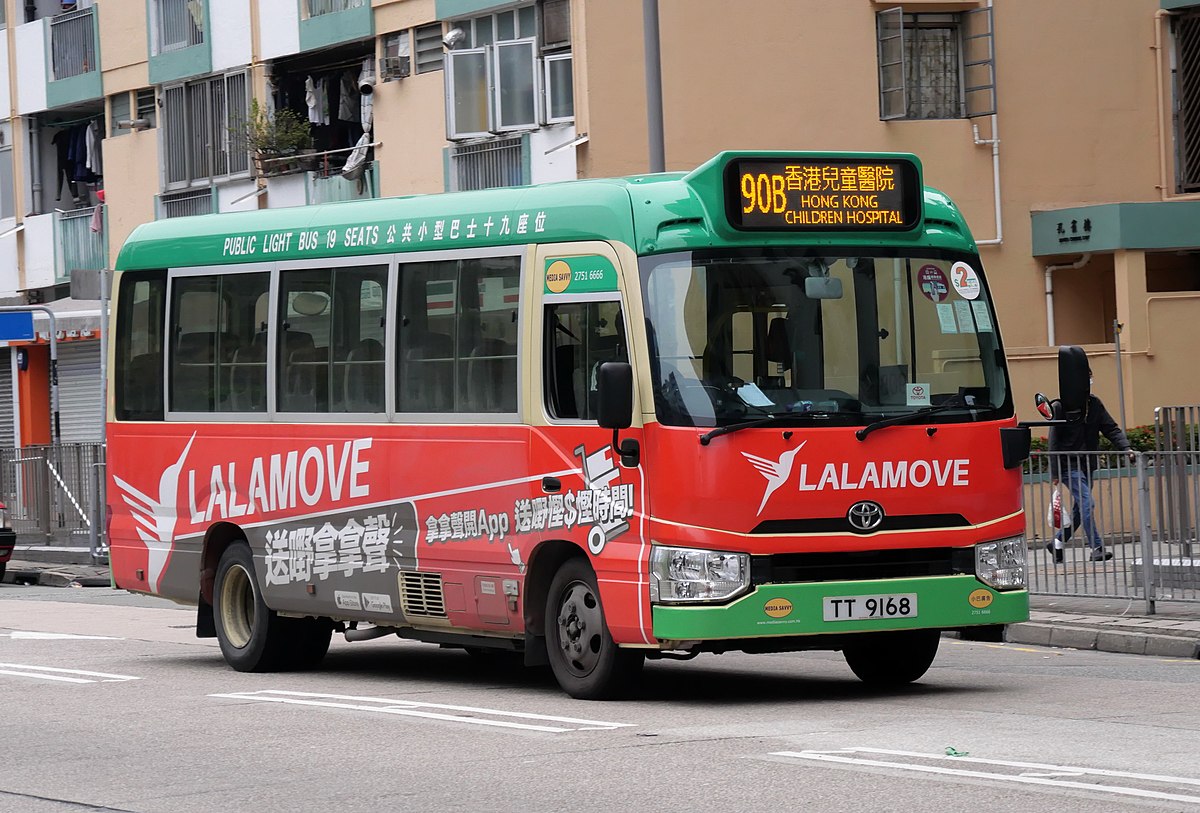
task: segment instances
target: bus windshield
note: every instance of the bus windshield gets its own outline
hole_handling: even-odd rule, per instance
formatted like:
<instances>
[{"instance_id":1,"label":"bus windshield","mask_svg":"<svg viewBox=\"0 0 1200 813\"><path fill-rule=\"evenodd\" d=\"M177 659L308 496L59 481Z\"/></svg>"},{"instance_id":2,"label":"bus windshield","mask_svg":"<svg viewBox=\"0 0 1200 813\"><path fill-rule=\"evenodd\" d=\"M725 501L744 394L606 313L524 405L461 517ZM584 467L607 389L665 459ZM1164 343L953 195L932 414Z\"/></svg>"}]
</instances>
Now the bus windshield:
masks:
<instances>
[{"instance_id":1,"label":"bus windshield","mask_svg":"<svg viewBox=\"0 0 1200 813\"><path fill-rule=\"evenodd\" d=\"M931 408L930 422L977 420L1012 415L1011 399L992 307L976 256L932 249L849 251L762 248L751 250L698 251L643 257L640 262L657 417L664 425L710 427L753 421L861 425L886 417Z\"/></svg>"}]
</instances>

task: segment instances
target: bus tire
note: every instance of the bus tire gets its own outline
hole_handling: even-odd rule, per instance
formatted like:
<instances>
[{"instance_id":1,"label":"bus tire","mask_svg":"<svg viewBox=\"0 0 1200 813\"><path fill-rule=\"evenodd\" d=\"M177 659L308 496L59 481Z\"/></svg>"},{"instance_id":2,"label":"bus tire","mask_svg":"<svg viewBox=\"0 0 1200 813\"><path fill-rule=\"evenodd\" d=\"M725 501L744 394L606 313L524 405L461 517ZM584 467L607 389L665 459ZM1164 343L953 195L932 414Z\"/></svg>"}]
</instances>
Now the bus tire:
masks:
<instances>
[{"instance_id":1,"label":"bus tire","mask_svg":"<svg viewBox=\"0 0 1200 813\"><path fill-rule=\"evenodd\" d=\"M862 640L844 648L843 654L849 666L856 676L866 684L876 686L898 686L914 682L924 675L935 658L940 640L940 630L914 630L910 631L871 633L861 635Z\"/></svg>"},{"instance_id":2,"label":"bus tire","mask_svg":"<svg viewBox=\"0 0 1200 813\"><path fill-rule=\"evenodd\" d=\"M644 664L644 654L639 651L619 648L614 642L605 620L594 571L584 559L577 557L564 561L552 580L548 594L545 616L546 645L551 668L560 686L571 696L578 699L607 699L619 696L628 691Z\"/></svg>"},{"instance_id":3,"label":"bus tire","mask_svg":"<svg viewBox=\"0 0 1200 813\"><path fill-rule=\"evenodd\" d=\"M218 565L213 592L213 612L218 641L226 662L238 672L263 672L274 671L284 666L289 646L295 640L280 617L265 605L256 576L250 547L243 541L232 544L223 552Z\"/></svg>"},{"instance_id":4,"label":"bus tire","mask_svg":"<svg viewBox=\"0 0 1200 813\"><path fill-rule=\"evenodd\" d=\"M286 652L285 661L287 668L297 670L309 670L317 668L323 660L329 648L333 632L333 625L328 619L307 617L300 619L277 619L282 625L290 644Z\"/></svg>"}]
</instances>

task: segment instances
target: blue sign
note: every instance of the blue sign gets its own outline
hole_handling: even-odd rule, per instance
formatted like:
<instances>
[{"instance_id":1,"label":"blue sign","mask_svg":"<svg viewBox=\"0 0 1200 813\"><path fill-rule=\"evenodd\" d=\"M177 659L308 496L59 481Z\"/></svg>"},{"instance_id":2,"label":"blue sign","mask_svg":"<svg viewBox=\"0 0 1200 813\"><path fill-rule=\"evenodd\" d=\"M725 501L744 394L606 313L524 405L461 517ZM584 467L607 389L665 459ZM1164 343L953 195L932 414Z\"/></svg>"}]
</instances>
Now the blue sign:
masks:
<instances>
[{"instance_id":1,"label":"blue sign","mask_svg":"<svg viewBox=\"0 0 1200 813\"><path fill-rule=\"evenodd\" d=\"M27 340L34 339L33 312L0 312L0 341Z\"/></svg>"}]
</instances>

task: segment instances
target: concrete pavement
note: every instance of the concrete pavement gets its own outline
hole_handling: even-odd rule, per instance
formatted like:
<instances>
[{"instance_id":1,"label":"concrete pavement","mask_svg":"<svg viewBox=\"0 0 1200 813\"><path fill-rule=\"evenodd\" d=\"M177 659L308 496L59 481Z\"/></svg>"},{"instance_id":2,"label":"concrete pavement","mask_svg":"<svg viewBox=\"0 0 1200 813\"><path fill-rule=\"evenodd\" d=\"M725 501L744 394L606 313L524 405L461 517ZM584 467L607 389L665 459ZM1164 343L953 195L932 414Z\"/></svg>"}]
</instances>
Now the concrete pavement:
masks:
<instances>
[{"instance_id":1,"label":"concrete pavement","mask_svg":"<svg viewBox=\"0 0 1200 813\"><path fill-rule=\"evenodd\" d=\"M1103 598L1091 598L1036 595L1031 597L1031 621L1007 626L1005 633L1006 642L1177 658L1200 659L1200 602L1158 602L1155 614L1145 614L1145 602ZM64 587L110 587L109 569L105 566L82 565L13 559L8 565L5 582Z\"/></svg>"}]
</instances>

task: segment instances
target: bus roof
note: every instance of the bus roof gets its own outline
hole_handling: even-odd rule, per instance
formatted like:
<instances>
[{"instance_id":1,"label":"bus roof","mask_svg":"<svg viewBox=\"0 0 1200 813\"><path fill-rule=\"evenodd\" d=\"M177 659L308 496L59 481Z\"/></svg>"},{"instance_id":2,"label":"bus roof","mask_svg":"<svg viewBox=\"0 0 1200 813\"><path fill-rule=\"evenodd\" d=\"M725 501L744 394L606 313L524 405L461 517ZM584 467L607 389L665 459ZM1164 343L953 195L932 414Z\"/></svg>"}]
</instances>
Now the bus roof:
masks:
<instances>
[{"instance_id":1,"label":"bus roof","mask_svg":"<svg viewBox=\"0 0 1200 813\"><path fill-rule=\"evenodd\" d=\"M462 192L398 197L164 219L138 226L123 245L116 263L117 270L148 269L454 249L524 245L531 242L598 240L625 243L641 254L720 246L826 243L844 246L913 244L965 251L974 250L974 243L959 211L947 195L923 186L922 217L917 227L907 231L743 231L733 228L725 217L721 173L734 158L832 156L838 153L741 153L723 152L690 173L666 173ZM896 154L852 154L872 158L895 158Z\"/></svg>"}]
</instances>

